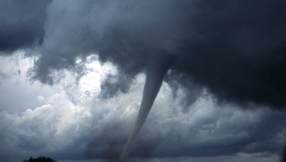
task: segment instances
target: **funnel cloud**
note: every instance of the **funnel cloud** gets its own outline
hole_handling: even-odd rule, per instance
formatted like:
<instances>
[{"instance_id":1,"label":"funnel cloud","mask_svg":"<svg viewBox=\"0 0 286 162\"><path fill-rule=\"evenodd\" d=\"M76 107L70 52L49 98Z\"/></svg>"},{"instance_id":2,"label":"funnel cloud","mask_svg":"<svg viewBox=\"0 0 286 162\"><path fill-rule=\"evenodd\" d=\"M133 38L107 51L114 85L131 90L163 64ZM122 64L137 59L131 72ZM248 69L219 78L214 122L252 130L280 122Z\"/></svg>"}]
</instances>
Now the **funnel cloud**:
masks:
<instances>
[{"instance_id":1,"label":"funnel cloud","mask_svg":"<svg viewBox=\"0 0 286 162\"><path fill-rule=\"evenodd\" d=\"M143 95L141 103L135 124L135 126L130 135L123 151L120 158L120 161L124 161L127 157L141 129L141 128L145 121L156 97L158 92L159 91L163 81L163 79L168 70L171 66L175 59L174 57L166 55L162 55L156 58L157 59L152 60L148 66L145 85L144 86Z\"/></svg>"}]
</instances>

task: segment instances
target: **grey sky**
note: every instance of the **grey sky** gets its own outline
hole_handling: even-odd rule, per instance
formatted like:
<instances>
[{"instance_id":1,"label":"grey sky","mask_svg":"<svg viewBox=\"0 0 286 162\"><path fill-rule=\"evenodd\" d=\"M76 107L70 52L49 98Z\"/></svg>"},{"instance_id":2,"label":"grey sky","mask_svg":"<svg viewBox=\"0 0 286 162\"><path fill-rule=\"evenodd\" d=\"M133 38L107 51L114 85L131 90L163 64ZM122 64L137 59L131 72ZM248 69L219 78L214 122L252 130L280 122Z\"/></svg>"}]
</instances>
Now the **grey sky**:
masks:
<instances>
[{"instance_id":1,"label":"grey sky","mask_svg":"<svg viewBox=\"0 0 286 162\"><path fill-rule=\"evenodd\" d=\"M175 157L223 159L225 157L249 160L254 158L258 161L264 158L274 161L280 158L285 137L285 88L285 2L281 0L274 1L270 0L256 1L239 0L227 1L175 1L171 0L141 1L128 0L118 1L91 1L87 0L51 1L38 1L0 0L0 6L0 131L0 158L10 161L18 161L31 156L45 155L60 160L75 160L99 158L117 158L120 154L130 131L140 104L146 69L149 62L161 56L174 56L176 61L167 74L154 106L130 155L134 158L171 158Z\"/></svg>"}]
</instances>

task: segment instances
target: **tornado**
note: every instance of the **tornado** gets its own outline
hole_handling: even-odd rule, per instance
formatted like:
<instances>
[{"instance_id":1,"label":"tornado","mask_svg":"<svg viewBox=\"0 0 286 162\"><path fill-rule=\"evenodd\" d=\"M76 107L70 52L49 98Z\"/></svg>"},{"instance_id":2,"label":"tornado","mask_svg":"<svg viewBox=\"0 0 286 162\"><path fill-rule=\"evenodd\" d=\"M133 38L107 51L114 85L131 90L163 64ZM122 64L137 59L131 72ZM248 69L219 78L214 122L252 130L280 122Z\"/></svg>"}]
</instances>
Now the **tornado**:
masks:
<instances>
[{"instance_id":1,"label":"tornado","mask_svg":"<svg viewBox=\"0 0 286 162\"><path fill-rule=\"evenodd\" d=\"M119 162L124 162L128 156L129 153L136 140L137 137L151 109L155 99L159 91L163 81L164 77L171 66L175 61L176 59L174 56L170 55L158 54L156 57L151 60L150 61L147 67L146 78L146 79L143 91L143 95L141 103L134 127L128 138L128 140L125 146L120 158Z\"/></svg>"}]
</instances>

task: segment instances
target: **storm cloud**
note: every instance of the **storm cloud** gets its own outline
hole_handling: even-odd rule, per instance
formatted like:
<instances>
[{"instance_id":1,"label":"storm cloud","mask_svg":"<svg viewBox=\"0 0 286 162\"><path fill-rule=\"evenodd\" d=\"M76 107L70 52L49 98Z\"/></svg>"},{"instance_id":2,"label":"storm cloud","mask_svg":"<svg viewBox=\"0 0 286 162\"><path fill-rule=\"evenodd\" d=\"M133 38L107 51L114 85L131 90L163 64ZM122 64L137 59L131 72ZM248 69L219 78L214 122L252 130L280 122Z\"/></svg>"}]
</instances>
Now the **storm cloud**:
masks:
<instances>
[{"instance_id":1,"label":"storm cloud","mask_svg":"<svg viewBox=\"0 0 286 162\"><path fill-rule=\"evenodd\" d=\"M52 0L45 0L41 1L33 0L29 0L24 2L20 0L0 0L0 18L1 22L0 31L0 50L0 54L6 54L2 51L8 51L10 52L16 49L21 48L30 47L34 44L35 45L40 43L43 41L44 31L44 24L46 17L46 8L48 4Z\"/></svg>"},{"instance_id":2,"label":"storm cloud","mask_svg":"<svg viewBox=\"0 0 286 162\"><path fill-rule=\"evenodd\" d=\"M59 161L89 161L83 159L94 159L90 161L100 161L104 158L110 159L119 157L122 151L139 107L146 75L142 74L136 76L127 93L118 92L112 97L102 98L100 82L116 74L115 66L110 63L100 64L94 55L87 58L89 72L77 81L72 72L66 70L65 74L58 83L51 86L42 84L36 81L32 83L28 80L27 72L34 62L32 58L26 56L23 50L10 56L1 56L0 63L1 71L10 77L0 78L0 88L1 92L0 99L0 158L8 162L21 161L31 156L36 157L41 155L51 157ZM242 107L231 104L218 105L205 87L202 90L188 80L184 80L189 87L193 86L194 91L189 91L174 81L171 86L167 81L163 83L146 122L130 154L130 161L158 161L162 162L177 161L185 162L190 161L221 161L225 162L232 161L269 161L274 162L279 161L285 139L285 112L262 107L255 109L242 110ZM189 103L183 103L190 98L194 99ZM21 68L21 74L16 73ZM173 87L177 87L175 92Z\"/></svg>"},{"instance_id":3,"label":"storm cloud","mask_svg":"<svg viewBox=\"0 0 286 162\"><path fill-rule=\"evenodd\" d=\"M116 1L108 0L88 1L90 0L32 1L0 0L0 54L6 56L21 48L31 50L25 56L37 56L34 65L26 72L32 81L39 81L44 84L53 85L60 83L62 78L66 77L66 71L72 72L76 77L78 82L89 70L83 63L88 63L90 55L95 54L102 65L109 63L116 67L116 73L106 76L101 82L101 99L109 100L121 93L128 94L138 75L142 73L148 73L148 64L173 57L173 63L170 67L165 77L165 81L171 89L173 99L179 102L182 111L187 114L194 109L193 105L197 103L206 91L218 105L228 107L233 104L237 109L258 108L264 109L265 107L278 110L285 110L286 106L286 54L286 16L286 3L282 0L262 0L258 1L236 0L229 1L221 0L216 1L206 0L182 0L178 1L168 0L143 1L129 0ZM258 146L265 145L260 143L251 145L247 148L240 146L234 147L232 151L224 149L235 143L225 144L214 143L211 147L219 146L223 150L218 150L217 154L224 152L234 153L243 150L249 152L258 150ZM134 150L147 153L138 155L130 153L134 156L166 156L163 152L164 146L157 146L149 153L141 147ZM150 141L166 142L158 135L149 140L144 141L138 146L148 146ZM193 150L195 143L190 143L193 145L180 146L179 150ZM237 143L247 143L254 140L246 138L249 132ZM170 153L175 156L191 155L187 152ZM0 78L9 78L10 74L0 72ZM261 132L264 128L257 126L255 132ZM194 152L191 156L199 156L200 152ZM197 134L191 131L185 134ZM282 119L278 112L277 118ZM271 126L266 121L267 128ZM92 141L89 147L94 147ZM276 118L269 119L269 123ZM119 141L112 141L115 145ZM266 139L267 135L260 138ZM282 123L278 123L280 129ZM275 150L279 150L273 146ZM161 140L152 139L157 138Z\"/></svg>"},{"instance_id":4,"label":"storm cloud","mask_svg":"<svg viewBox=\"0 0 286 162\"><path fill-rule=\"evenodd\" d=\"M40 50L41 55L34 68L33 78L49 84L54 82L52 73L57 70L74 68L77 58L85 58L91 53L97 53L101 62L110 61L117 66L121 74L125 76L118 79L118 89L127 92L133 77L140 72L144 71L146 64L158 54L173 55L177 58L177 62L171 69L170 78L179 82L184 82L176 77L182 73L189 76L190 80L210 89L221 101L230 101L245 105L252 103L261 104L281 109L285 106L285 4L284 0L272 1L268 0L260 1L206 1L149 1L145 2L124 0L124 1L52 1L48 6L46 2L31 2L23 4L17 1L2 1L2 16L1 35L1 49L14 49L31 43L37 39L42 39Z\"/></svg>"}]
</instances>

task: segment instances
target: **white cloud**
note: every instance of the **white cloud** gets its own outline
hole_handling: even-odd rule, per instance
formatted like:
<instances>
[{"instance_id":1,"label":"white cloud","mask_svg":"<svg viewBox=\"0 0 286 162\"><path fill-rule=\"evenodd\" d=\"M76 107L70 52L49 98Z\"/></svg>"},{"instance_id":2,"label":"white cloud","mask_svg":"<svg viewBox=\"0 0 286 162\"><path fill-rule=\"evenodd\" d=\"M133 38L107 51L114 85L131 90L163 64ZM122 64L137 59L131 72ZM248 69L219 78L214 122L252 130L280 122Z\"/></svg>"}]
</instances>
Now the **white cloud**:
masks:
<instances>
[{"instance_id":1,"label":"white cloud","mask_svg":"<svg viewBox=\"0 0 286 162\"><path fill-rule=\"evenodd\" d=\"M1 70L8 74L14 74L9 78L1 79L0 91L7 91L0 94L0 102L5 101L0 110L0 156L9 161L15 161L12 152L18 154L18 161L31 156L37 156L47 154L53 157L67 158L73 156L80 156L84 152L89 152L97 154L107 152L111 148L117 149L122 148L134 123L137 112L140 105L145 76L141 73L137 76L128 93L124 94L120 92L112 98L103 100L99 98L101 81L109 74L116 75L116 68L110 63L100 65L95 56L88 58L86 63L87 73L77 82L72 73L65 72L65 77L59 82L53 86L43 85L37 82L31 83L28 79L26 73L33 64L33 59L25 57L23 51L8 57L2 58L0 66L7 66ZM214 99L205 93L189 107L188 113L182 109L180 100L185 97L182 89L177 98L173 98L172 89L164 82L162 87L136 144L134 150L144 150L144 146L151 151L151 154L169 154L180 155L180 152L188 150L194 151L193 155L198 155L195 151L211 148L215 149L222 154L229 151L232 155L230 159L242 159L246 161L250 159L268 159L274 161L278 156L276 151L283 146L278 142L286 139L283 133L286 129L283 125L283 113L274 112L266 108L250 110L245 110L233 105L218 105L214 103ZM268 150L270 151L266 158L259 155ZM261 132L268 129L265 135ZM16 72L21 68L21 74ZM228 149L231 145L234 150ZM276 118L282 120L277 122ZM220 159L219 156L213 159ZM17 102L16 104L6 104ZM258 158L254 157L259 154Z\"/></svg>"}]
</instances>

